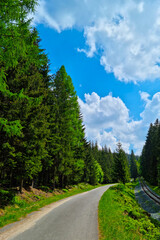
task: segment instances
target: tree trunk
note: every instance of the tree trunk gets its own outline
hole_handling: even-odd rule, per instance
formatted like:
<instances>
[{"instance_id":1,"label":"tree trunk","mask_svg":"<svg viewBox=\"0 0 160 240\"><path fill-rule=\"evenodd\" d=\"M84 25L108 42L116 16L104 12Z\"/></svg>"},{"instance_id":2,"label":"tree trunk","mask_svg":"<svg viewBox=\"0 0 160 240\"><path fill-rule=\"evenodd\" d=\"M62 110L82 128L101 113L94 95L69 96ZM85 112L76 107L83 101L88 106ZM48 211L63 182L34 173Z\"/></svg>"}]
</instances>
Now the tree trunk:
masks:
<instances>
[{"instance_id":1,"label":"tree trunk","mask_svg":"<svg viewBox=\"0 0 160 240\"><path fill-rule=\"evenodd\" d=\"M32 182L31 186L33 189L34 185L34 180L32 178Z\"/></svg>"},{"instance_id":2,"label":"tree trunk","mask_svg":"<svg viewBox=\"0 0 160 240\"><path fill-rule=\"evenodd\" d=\"M23 178L21 178L20 186L19 189L20 193L22 193L23 183Z\"/></svg>"}]
</instances>

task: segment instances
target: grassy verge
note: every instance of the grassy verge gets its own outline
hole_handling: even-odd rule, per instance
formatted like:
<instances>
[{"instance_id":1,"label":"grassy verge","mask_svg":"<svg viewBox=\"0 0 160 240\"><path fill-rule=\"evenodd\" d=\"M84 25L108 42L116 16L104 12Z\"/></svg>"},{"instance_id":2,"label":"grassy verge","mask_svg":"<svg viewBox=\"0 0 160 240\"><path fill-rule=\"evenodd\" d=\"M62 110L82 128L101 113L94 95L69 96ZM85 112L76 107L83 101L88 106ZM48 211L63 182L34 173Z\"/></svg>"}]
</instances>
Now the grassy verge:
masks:
<instances>
[{"instance_id":1,"label":"grassy verge","mask_svg":"<svg viewBox=\"0 0 160 240\"><path fill-rule=\"evenodd\" d=\"M68 197L73 195L91 190L100 186L102 185L98 185L94 186L88 184L82 183L77 185L73 186L68 189L64 189L60 191L58 190L51 193L46 197L44 192L41 191L41 194L36 194L32 192L26 192L25 194L19 195L15 195L10 202L10 205L0 208L0 228L10 223L12 223L23 218L24 217L28 214L32 212L40 209L40 208L45 206L49 204ZM8 196L5 191L1 190L1 196L7 195ZM3 191L5 195L2 195Z\"/></svg>"},{"instance_id":2,"label":"grassy verge","mask_svg":"<svg viewBox=\"0 0 160 240\"><path fill-rule=\"evenodd\" d=\"M145 211L141 208L140 208L135 199L134 193L133 189L135 184L133 183L131 184L125 184L127 185L120 184L111 188L105 192L100 201L99 206L99 217L100 239L103 240L145 240L153 240L160 239L160 227L159 223L155 220L151 219Z\"/></svg>"},{"instance_id":3,"label":"grassy verge","mask_svg":"<svg viewBox=\"0 0 160 240\"><path fill-rule=\"evenodd\" d=\"M160 195L160 187L158 186L151 185L149 182L146 182L149 187L156 193L159 195Z\"/></svg>"}]
</instances>

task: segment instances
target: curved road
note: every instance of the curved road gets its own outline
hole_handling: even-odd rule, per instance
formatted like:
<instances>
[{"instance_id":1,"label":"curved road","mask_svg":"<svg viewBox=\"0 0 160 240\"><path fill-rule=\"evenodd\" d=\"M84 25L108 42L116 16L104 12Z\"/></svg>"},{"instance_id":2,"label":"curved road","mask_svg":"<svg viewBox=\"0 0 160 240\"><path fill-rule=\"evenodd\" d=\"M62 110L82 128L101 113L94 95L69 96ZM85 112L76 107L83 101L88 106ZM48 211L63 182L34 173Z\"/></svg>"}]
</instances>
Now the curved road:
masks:
<instances>
[{"instance_id":1,"label":"curved road","mask_svg":"<svg viewBox=\"0 0 160 240\"><path fill-rule=\"evenodd\" d=\"M14 234L4 239L13 240L98 240L98 204L100 199L102 195L111 185L107 185L90 191L70 197L55 207L29 227L27 230L24 228L23 232L19 233L15 229ZM23 226L25 223L25 219L24 221Z\"/></svg>"}]
</instances>

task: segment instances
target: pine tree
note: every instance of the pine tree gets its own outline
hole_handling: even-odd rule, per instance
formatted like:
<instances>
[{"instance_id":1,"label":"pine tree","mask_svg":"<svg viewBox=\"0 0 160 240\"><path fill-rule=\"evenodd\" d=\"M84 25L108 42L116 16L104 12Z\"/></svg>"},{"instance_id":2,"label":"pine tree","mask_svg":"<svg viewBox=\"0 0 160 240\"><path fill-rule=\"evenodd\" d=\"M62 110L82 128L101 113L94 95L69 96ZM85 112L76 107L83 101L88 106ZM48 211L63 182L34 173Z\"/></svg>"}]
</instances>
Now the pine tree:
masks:
<instances>
[{"instance_id":1,"label":"pine tree","mask_svg":"<svg viewBox=\"0 0 160 240\"><path fill-rule=\"evenodd\" d=\"M31 31L27 29L28 33L28 51L27 55L20 59L18 64L14 67L8 69L7 73L6 82L13 94L15 94L23 89L23 94L25 97L11 98L7 96L1 98L2 113L11 121L18 120L22 126L21 135L8 138L5 133L1 131L3 138L1 139L2 143L2 147L7 145L9 150L13 150L12 158L12 162L14 162L14 169L9 170L13 172L11 181L16 181L14 182L20 184L20 190L22 190L23 182L24 180L30 182L41 171L42 165L41 161L47 154L45 147L49 130L48 129L47 117L48 107L44 104L48 89L48 85L47 80L49 83L50 78L45 79L45 75L44 70L48 63L47 57L39 47L39 39L36 30ZM1 157L3 162L3 152Z\"/></svg>"},{"instance_id":2,"label":"pine tree","mask_svg":"<svg viewBox=\"0 0 160 240\"><path fill-rule=\"evenodd\" d=\"M28 36L28 31L25 29L29 29L29 25L30 21L27 18L27 14L34 11L35 3L37 3L33 0L22 0L24 1L16 0L10 0L6 1L2 0L0 4L0 31L1 35L0 42L0 97L7 97L11 98L24 97L22 92L13 94L8 87L6 81L7 71L11 68L16 67L21 57L23 57L27 54L28 48L27 38ZM9 136L16 135L20 136L21 134L22 127L19 120L11 121L4 116L0 115L0 129L4 132Z\"/></svg>"},{"instance_id":3,"label":"pine tree","mask_svg":"<svg viewBox=\"0 0 160 240\"><path fill-rule=\"evenodd\" d=\"M159 162L159 123L158 118L155 123L150 125L146 139L146 141L142 151L141 158L141 168L142 176L153 185L157 185L158 183L158 172L159 166L158 168Z\"/></svg>"},{"instance_id":4,"label":"pine tree","mask_svg":"<svg viewBox=\"0 0 160 240\"><path fill-rule=\"evenodd\" d=\"M135 181L138 175L137 167L136 162L136 160L133 150L131 151L131 155L130 162L131 162L130 166L131 178L134 178L134 182Z\"/></svg>"},{"instance_id":5,"label":"pine tree","mask_svg":"<svg viewBox=\"0 0 160 240\"><path fill-rule=\"evenodd\" d=\"M98 161L102 168L104 175L103 179L103 183L108 183L113 181L113 156L110 149L107 149L106 144L103 148L102 146L102 150L99 150L99 154Z\"/></svg>"},{"instance_id":6,"label":"pine tree","mask_svg":"<svg viewBox=\"0 0 160 240\"><path fill-rule=\"evenodd\" d=\"M157 141L156 146L157 160L157 185L160 186L160 123L157 129Z\"/></svg>"},{"instance_id":7,"label":"pine tree","mask_svg":"<svg viewBox=\"0 0 160 240\"><path fill-rule=\"evenodd\" d=\"M129 169L126 155L123 149L122 150L122 146L120 142L117 145L117 151L115 155L115 166L114 170L115 174L115 177L118 182L122 182L125 183L129 181Z\"/></svg>"},{"instance_id":8,"label":"pine tree","mask_svg":"<svg viewBox=\"0 0 160 240\"><path fill-rule=\"evenodd\" d=\"M12 118L12 114L7 111L10 107L13 101L19 101L19 99L24 99L29 100L28 97L23 94L23 90L21 89L17 92L12 92L8 83L8 74L14 70L18 65L21 59L27 56L30 43L27 38L30 36L29 26L30 22L27 18L28 13L33 12L35 7L36 1L32 0L10 0L6 1L2 0L0 4L0 30L1 34L0 41L0 103L1 107L0 114L0 122L1 140L0 154L1 152L0 161L0 170L2 174L0 178L7 179L9 182L14 170L16 166L15 155L16 157L15 149L12 143L13 143L15 137L22 137L22 131L23 127L18 117Z\"/></svg>"},{"instance_id":9,"label":"pine tree","mask_svg":"<svg viewBox=\"0 0 160 240\"><path fill-rule=\"evenodd\" d=\"M92 145L86 141L85 142L85 149L86 155L85 160L84 177L84 181L89 183L93 185L95 185L103 182L103 178L104 174L102 170L101 166L94 157L93 148L93 142Z\"/></svg>"},{"instance_id":10,"label":"pine tree","mask_svg":"<svg viewBox=\"0 0 160 240\"><path fill-rule=\"evenodd\" d=\"M53 93L55 97L54 112L55 110L55 125L54 129L55 129L54 133L56 137L56 146L57 151L54 160L54 171L58 179L59 185L62 186L78 180L77 178L82 177L83 175L84 161L82 156L81 158L81 148L83 148L84 131L83 128L82 121L79 108L77 96L75 91L73 85L71 78L67 74L64 66L62 66L55 76L53 84Z\"/></svg>"}]
</instances>

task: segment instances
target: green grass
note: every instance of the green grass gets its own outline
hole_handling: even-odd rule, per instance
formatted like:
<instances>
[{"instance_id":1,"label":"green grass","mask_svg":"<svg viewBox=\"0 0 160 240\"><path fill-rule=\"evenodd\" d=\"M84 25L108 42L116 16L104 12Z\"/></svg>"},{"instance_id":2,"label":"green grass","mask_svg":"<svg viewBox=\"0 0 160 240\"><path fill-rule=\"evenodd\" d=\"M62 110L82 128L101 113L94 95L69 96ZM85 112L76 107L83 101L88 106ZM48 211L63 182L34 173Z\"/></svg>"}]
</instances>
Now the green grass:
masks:
<instances>
[{"instance_id":1,"label":"green grass","mask_svg":"<svg viewBox=\"0 0 160 240\"><path fill-rule=\"evenodd\" d=\"M145 240L153 240L160 239L160 232L159 223L155 220L151 219L148 215L144 210L140 208L135 199L134 194L133 187L134 189L134 183L132 184L128 184L126 185L120 184L111 188L105 192L100 201L99 206L99 217L100 239L103 240Z\"/></svg>"},{"instance_id":2,"label":"green grass","mask_svg":"<svg viewBox=\"0 0 160 240\"><path fill-rule=\"evenodd\" d=\"M52 203L76 194L88 191L103 185L99 185L93 186L88 184L82 183L72 187L71 189L63 189L63 193L62 193L58 195L54 195L54 191L52 196L50 197L45 198L44 196L39 196L35 195L31 197L34 198L34 202L30 200L29 196L25 198L25 200L20 197L22 196L16 195L12 198L12 205L10 201L10 205L6 206L2 209L0 209L0 228L10 223L12 223L16 221L21 219L31 212L36 211L45 206Z\"/></svg>"}]
</instances>

